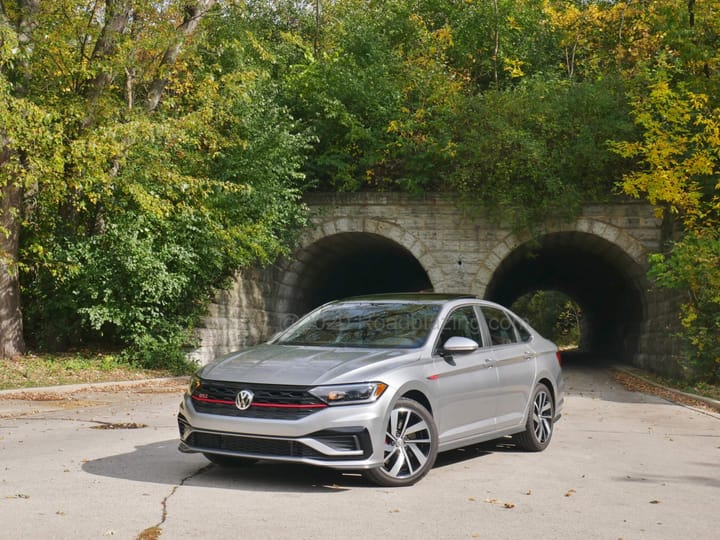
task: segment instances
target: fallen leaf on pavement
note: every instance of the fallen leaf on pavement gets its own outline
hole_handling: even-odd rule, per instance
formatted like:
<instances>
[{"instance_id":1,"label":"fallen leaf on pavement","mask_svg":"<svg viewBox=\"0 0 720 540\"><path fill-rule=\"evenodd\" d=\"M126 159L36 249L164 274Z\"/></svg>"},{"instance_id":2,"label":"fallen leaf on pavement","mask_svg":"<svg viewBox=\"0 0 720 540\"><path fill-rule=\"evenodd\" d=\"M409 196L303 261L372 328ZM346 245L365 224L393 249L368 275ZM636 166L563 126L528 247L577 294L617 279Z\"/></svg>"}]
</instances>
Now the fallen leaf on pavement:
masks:
<instances>
[{"instance_id":1,"label":"fallen leaf on pavement","mask_svg":"<svg viewBox=\"0 0 720 540\"><path fill-rule=\"evenodd\" d=\"M17 494L13 495L10 495L5 497L5 499L29 499L30 497L29 495L21 494Z\"/></svg>"},{"instance_id":2,"label":"fallen leaf on pavement","mask_svg":"<svg viewBox=\"0 0 720 540\"><path fill-rule=\"evenodd\" d=\"M162 531L161 527L157 526L152 527L148 528L143 531L137 536L136 540L157 540L160 538Z\"/></svg>"},{"instance_id":3,"label":"fallen leaf on pavement","mask_svg":"<svg viewBox=\"0 0 720 540\"><path fill-rule=\"evenodd\" d=\"M485 499L484 503L485 502L490 503L488 504L500 505L506 508L510 509L515 507L515 504L510 502L503 502L498 500L498 499L491 498L489 499Z\"/></svg>"}]
</instances>

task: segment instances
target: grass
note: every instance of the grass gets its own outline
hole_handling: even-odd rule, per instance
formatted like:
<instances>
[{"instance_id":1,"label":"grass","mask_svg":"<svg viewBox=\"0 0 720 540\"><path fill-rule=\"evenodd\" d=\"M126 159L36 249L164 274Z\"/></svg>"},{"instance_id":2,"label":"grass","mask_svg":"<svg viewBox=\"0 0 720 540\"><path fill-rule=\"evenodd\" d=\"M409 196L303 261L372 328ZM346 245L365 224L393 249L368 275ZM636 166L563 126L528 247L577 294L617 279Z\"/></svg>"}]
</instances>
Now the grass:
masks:
<instances>
[{"instance_id":1,"label":"grass","mask_svg":"<svg viewBox=\"0 0 720 540\"><path fill-rule=\"evenodd\" d=\"M160 377L170 377L175 375L169 370L150 370L137 367L120 360L119 355L108 353L78 352L80 353L46 354L30 354L24 357L8 358L0 358L0 389L31 388L71 384L137 380Z\"/></svg>"}]
</instances>

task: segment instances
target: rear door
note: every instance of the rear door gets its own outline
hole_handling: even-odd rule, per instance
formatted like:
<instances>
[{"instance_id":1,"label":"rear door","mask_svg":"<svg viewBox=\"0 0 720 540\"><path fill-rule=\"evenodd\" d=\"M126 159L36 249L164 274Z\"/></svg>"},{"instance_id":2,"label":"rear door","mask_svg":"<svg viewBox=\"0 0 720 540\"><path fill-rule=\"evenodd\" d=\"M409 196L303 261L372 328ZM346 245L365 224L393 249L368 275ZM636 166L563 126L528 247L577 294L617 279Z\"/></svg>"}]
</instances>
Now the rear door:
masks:
<instances>
[{"instance_id":1,"label":"rear door","mask_svg":"<svg viewBox=\"0 0 720 540\"><path fill-rule=\"evenodd\" d=\"M482 433L494 430L498 379L493 364L492 352L489 347L484 346L481 328L474 307L469 305L457 308L448 315L437 340L434 351L435 374L431 377L436 385L438 408L436 416L441 443L461 440ZM442 345L452 336L466 337L478 343L479 347L476 351L450 354L443 351Z\"/></svg>"},{"instance_id":2,"label":"rear door","mask_svg":"<svg viewBox=\"0 0 720 540\"><path fill-rule=\"evenodd\" d=\"M523 424L525 420L525 412L535 378L536 365L535 354L529 344L530 334L526 331L518 331L511 315L504 310L490 306L482 306L481 311L485 321L491 343L491 352L498 381L498 387L496 405L496 420L498 428L505 428Z\"/></svg>"}]
</instances>

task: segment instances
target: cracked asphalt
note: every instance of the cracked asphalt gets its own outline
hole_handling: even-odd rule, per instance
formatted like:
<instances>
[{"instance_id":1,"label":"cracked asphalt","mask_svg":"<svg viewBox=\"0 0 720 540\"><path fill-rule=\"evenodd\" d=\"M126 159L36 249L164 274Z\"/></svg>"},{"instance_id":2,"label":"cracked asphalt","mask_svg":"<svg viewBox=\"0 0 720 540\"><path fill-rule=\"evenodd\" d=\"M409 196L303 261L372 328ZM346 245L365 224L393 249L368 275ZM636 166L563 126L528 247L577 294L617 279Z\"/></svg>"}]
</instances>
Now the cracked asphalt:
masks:
<instances>
[{"instance_id":1,"label":"cracked asphalt","mask_svg":"<svg viewBox=\"0 0 720 540\"><path fill-rule=\"evenodd\" d=\"M402 539L531 538L636 539L717 538L717 505L720 500L720 415L623 389L606 371L568 367L565 371L569 389L564 417L557 425L553 441L545 452L534 454L518 452L507 441L481 445L441 455L434 470L415 487L396 489L374 487L358 476L309 467L261 463L245 469L226 470L209 464L202 456L178 453L175 416L183 385L177 381L158 381L139 384L0 394L0 538L25 539L185 539L317 539L390 537Z\"/></svg>"}]
</instances>

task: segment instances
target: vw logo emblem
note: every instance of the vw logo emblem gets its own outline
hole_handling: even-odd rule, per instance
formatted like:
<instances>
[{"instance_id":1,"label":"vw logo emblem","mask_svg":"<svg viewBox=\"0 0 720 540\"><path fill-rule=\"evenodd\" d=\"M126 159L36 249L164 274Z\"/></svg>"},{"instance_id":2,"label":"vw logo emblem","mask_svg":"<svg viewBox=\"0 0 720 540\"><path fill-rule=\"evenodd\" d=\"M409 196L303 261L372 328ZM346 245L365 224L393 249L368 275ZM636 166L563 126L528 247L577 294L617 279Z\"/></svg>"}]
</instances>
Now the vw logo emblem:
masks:
<instances>
[{"instance_id":1,"label":"vw logo emblem","mask_svg":"<svg viewBox=\"0 0 720 540\"><path fill-rule=\"evenodd\" d=\"M237 393L235 402L236 406L239 410L247 410L251 405L255 394L251 390L244 389Z\"/></svg>"}]
</instances>

